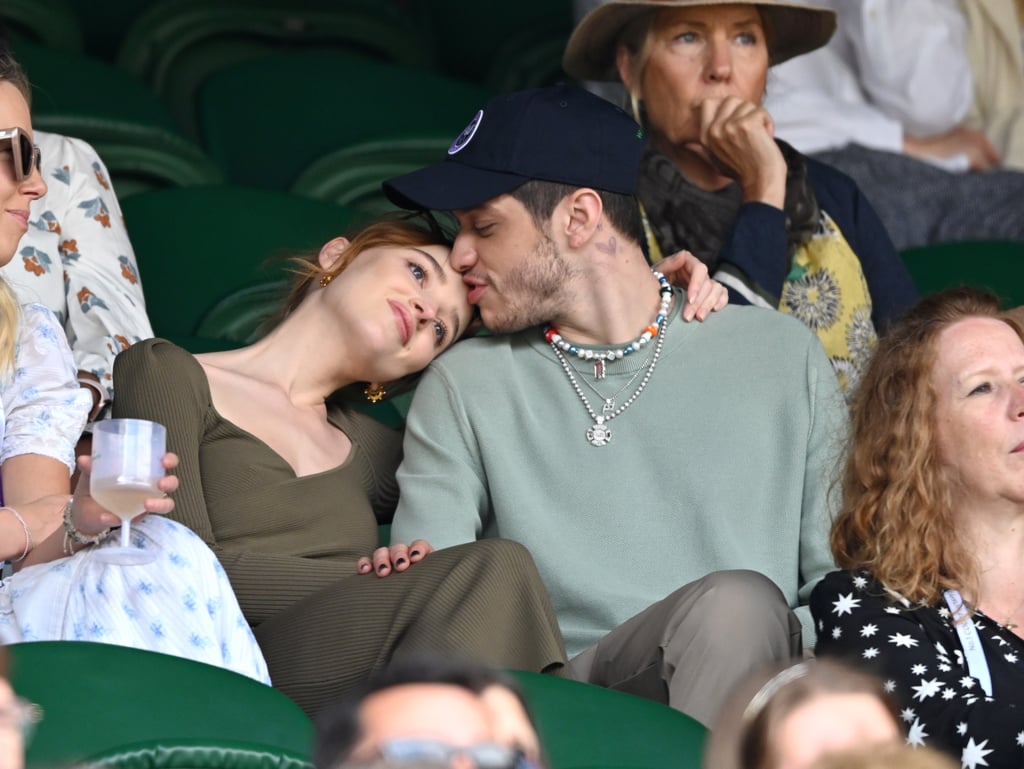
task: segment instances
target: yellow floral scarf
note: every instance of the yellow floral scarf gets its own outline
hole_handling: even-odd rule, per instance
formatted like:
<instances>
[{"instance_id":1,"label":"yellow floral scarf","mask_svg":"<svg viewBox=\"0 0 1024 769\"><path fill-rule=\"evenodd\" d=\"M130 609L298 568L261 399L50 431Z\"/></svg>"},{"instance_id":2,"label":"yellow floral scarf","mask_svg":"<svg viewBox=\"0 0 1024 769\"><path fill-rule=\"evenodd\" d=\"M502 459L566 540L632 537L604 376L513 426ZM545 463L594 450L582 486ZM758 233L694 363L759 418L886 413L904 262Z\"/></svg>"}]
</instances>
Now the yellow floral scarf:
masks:
<instances>
[{"instance_id":1,"label":"yellow floral scarf","mask_svg":"<svg viewBox=\"0 0 1024 769\"><path fill-rule=\"evenodd\" d=\"M796 250L790 272L783 286L779 310L792 315L809 327L819 338L832 364L844 392L849 397L878 340L872 320L872 302L859 260L835 223L826 213L822 212L822 230Z\"/></svg>"},{"instance_id":2,"label":"yellow floral scarf","mask_svg":"<svg viewBox=\"0 0 1024 769\"><path fill-rule=\"evenodd\" d=\"M799 319L818 336L829 358L847 400L878 341L872 318L872 302L860 262L835 222L824 212L820 212L819 230L807 241L796 247L790 270L783 285L778 309ZM653 264L664 258L646 213L641 207L650 258Z\"/></svg>"}]
</instances>

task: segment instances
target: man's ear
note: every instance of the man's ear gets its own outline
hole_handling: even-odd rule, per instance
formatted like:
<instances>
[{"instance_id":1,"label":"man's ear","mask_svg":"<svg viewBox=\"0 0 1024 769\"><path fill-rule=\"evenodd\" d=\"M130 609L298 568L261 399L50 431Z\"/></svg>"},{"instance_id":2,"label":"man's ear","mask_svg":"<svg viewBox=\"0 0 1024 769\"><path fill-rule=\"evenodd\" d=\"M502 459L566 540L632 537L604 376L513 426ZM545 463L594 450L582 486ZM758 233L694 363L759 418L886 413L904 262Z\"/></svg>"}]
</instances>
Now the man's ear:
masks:
<instances>
[{"instance_id":1,"label":"man's ear","mask_svg":"<svg viewBox=\"0 0 1024 769\"><path fill-rule=\"evenodd\" d=\"M566 207L566 217L565 233L569 246L573 248L580 248L592 239L599 228L603 213L603 201L599 194L591 188L578 188L564 199L563 203Z\"/></svg>"},{"instance_id":2,"label":"man's ear","mask_svg":"<svg viewBox=\"0 0 1024 769\"><path fill-rule=\"evenodd\" d=\"M324 271L329 272L335 267L350 243L349 239L345 237L337 237L323 245L319 253L318 258L319 265Z\"/></svg>"}]
</instances>

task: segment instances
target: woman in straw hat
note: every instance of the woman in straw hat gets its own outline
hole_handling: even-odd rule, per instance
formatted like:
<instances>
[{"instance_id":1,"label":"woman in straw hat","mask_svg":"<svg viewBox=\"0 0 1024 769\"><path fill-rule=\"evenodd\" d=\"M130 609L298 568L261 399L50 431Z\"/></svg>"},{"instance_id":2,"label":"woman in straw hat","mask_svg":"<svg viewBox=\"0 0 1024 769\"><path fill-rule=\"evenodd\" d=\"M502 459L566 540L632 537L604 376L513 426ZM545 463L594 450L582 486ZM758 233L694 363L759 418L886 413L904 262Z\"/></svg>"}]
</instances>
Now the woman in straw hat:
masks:
<instances>
[{"instance_id":1,"label":"woman in straw hat","mask_svg":"<svg viewBox=\"0 0 1024 769\"><path fill-rule=\"evenodd\" d=\"M769 66L823 46L836 28L833 11L777 0L762 0L756 3L724 3L713 0L611 0L584 16L571 37L563 61L567 73L584 80L622 80L637 119L651 136L637 192L644 210L651 260L684 248L696 254L729 289L731 302L775 307L800 319L819 336L845 389L849 390L872 350L879 331L915 301L916 291L880 220L852 180L825 165L805 157L775 137L772 117L761 107Z\"/></svg>"}]
</instances>

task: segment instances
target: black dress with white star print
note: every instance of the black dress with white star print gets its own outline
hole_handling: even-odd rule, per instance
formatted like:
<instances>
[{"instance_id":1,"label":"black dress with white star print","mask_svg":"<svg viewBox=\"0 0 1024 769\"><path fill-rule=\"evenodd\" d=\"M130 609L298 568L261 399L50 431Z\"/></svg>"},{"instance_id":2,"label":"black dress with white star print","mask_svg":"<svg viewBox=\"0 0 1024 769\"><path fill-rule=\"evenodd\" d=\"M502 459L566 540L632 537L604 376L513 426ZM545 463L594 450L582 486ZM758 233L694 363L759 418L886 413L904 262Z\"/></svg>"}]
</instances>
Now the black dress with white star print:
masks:
<instances>
[{"instance_id":1,"label":"black dress with white star print","mask_svg":"<svg viewBox=\"0 0 1024 769\"><path fill-rule=\"evenodd\" d=\"M880 585L866 573L831 572L813 589L810 605L817 632L816 654L840 658L879 675L900 704L909 744L941 748L959 759L965 769L985 767L1024 767L1024 641L978 611L973 618L990 671L993 693L987 698L978 680L969 674L964 652L947 606L916 606Z\"/></svg>"}]
</instances>

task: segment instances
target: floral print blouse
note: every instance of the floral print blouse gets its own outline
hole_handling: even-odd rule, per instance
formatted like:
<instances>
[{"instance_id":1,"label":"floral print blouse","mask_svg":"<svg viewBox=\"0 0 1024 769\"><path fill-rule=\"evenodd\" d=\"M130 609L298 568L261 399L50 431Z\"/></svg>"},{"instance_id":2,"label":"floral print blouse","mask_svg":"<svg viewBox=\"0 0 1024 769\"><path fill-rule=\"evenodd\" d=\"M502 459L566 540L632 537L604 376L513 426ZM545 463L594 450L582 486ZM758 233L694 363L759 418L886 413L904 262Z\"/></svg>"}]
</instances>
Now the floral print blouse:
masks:
<instances>
[{"instance_id":1,"label":"floral print blouse","mask_svg":"<svg viewBox=\"0 0 1024 769\"><path fill-rule=\"evenodd\" d=\"M49 189L45 196L31 203L29 231L24 235L11 262L0 271L23 303L34 302L48 307L59 319L69 340L77 371L94 373L112 398L112 362L117 353L138 340L152 337L135 257L107 170L94 149L83 140L37 131L34 138L42 153L41 171Z\"/></svg>"}]
</instances>

